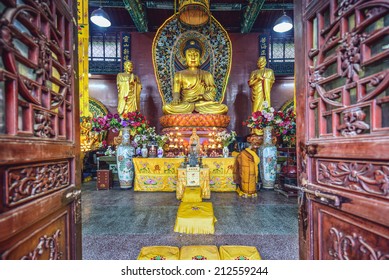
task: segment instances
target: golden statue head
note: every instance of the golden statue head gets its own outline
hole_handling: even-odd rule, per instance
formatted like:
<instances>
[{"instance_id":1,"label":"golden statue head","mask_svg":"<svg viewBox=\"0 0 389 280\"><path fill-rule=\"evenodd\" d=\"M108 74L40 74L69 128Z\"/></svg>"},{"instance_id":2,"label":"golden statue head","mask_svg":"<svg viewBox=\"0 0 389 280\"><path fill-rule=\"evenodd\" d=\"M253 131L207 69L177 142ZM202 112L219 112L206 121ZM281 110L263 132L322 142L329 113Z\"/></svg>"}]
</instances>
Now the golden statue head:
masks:
<instances>
[{"instance_id":1,"label":"golden statue head","mask_svg":"<svg viewBox=\"0 0 389 280\"><path fill-rule=\"evenodd\" d=\"M133 65L132 61L128 60L126 60L123 65L124 71L128 73L131 73L133 70Z\"/></svg>"},{"instance_id":2,"label":"golden statue head","mask_svg":"<svg viewBox=\"0 0 389 280\"><path fill-rule=\"evenodd\" d=\"M193 39L189 39L191 40L186 41L185 46L184 44L183 52L185 55L185 57L188 67L196 67L200 66L201 56L203 52L202 48L200 44L197 40Z\"/></svg>"},{"instance_id":3,"label":"golden statue head","mask_svg":"<svg viewBox=\"0 0 389 280\"><path fill-rule=\"evenodd\" d=\"M257 62L257 63L258 68L265 68L265 67L267 63L266 57L264 56L260 56Z\"/></svg>"}]
</instances>

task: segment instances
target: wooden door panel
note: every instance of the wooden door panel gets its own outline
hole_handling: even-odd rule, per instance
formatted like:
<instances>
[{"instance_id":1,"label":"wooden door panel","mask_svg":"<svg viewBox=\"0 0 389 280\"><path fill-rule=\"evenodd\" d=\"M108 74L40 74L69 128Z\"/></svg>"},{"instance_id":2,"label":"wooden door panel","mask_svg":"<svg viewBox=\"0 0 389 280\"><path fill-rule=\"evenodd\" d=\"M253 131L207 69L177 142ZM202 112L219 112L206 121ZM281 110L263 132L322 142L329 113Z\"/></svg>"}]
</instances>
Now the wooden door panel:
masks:
<instances>
[{"instance_id":1,"label":"wooden door panel","mask_svg":"<svg viewBox=\"0 0 389 280\"><path fill-rule=\"evenodd\" d=\"M299 222L300 240L300 257L306 259L317 258L324 259L345 258L345 254L339 252L337 257L328 253L328 249L336 234L347 236L344 245L357 243L362 236L368 245L355 245L360 247L373 248L375 252L385 254L389 251L388 233L389 221L389 52L388 44L389 20L389 5L386 1L346 0L333 0L327 1L296 1L295 41L306 42L301 45L296 45L296 69L298 164L300 196ZM360 252L349 252L349 256L356 259L365 259L366 255ZM380 234L371 229L375 227L380 229ZM351 241L356 233L356 241Z\"/></svg>"},{"instance_id":2,"label":"wooden door panel","mask_svg":"<svg viewBox=\"0 0 389 280\"><path fill-rule=\"evenodd\" d=\"M81 258L80 180L79 145L79 115L77 87L74 79L76 55L77 33L76 20L73 16L76 12L76 1L67 0L41 1L20 1L6 0L0 6L1 23L0 28L0 198L0 259L72 259Z\"/></svg>"},{"instance_id":3,"label":"wooden door panel","mask_svg":"<svg viewBox=\"0 0 389 280\"><path fill-rule=\"evenodd\" d=\"M69 232L71 220L71 209L64 208L59 210L30 227L20 233L13 236L9 240L5 240L0 248L3 253L1 254L2 259L16 259L39 260L66 260L71 258L70 249L70 239L71 233Z\"/></svg>"},{"instance_id":4,"label":"wooden door panel","mask_svg":"<svg viewBox=\"0 0 389 280\"><path fill-rule=\"evenodd\" d=\"M389 228L366 221L357 217L345 214L341 211L314 202L312 206L315 219L314 230L315 250L315 259L330 260L335 259L382 260L389 260L389 250L387 245L389 242Z\"/></svg>"}]
</instances>

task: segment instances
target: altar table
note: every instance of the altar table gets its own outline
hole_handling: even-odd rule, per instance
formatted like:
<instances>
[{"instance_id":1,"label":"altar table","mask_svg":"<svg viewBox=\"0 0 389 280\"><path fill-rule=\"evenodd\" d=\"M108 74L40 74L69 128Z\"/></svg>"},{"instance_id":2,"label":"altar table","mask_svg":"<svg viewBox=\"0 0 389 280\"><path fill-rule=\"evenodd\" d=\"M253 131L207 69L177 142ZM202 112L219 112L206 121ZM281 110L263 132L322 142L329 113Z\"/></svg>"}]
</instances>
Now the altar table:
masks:
<instances>
[{"instance_id":1,"label":"altar table","mask_svg":"<svg viewBox=\"0 0 389 280\"><path fill-rule=\"evenodd\" d=\"M133 158L134 168L135 168L134 191L166 191L171 192L176 191L178 170L178 169L185 158ZM210 179L209 184L211 191L220 192L228 192L236 190L236 185L233 181L233 169L235 161L235 157L231 157L227 158L202 158L203 167L209 168Z\"/></svg>"}]
</instances>

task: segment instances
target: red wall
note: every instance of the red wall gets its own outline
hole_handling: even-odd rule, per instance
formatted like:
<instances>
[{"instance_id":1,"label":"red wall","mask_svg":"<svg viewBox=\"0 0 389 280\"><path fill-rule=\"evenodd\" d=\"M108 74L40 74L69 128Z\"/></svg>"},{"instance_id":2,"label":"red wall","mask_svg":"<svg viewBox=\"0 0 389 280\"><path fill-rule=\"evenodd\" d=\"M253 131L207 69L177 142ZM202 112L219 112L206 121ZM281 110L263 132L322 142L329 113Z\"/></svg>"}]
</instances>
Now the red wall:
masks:
<instances>
[{"instance_id":1,"label":"red wall","mask_svg":"<svg viewBox=\"0 0 389 280\"><path fill-rule=\"evenodd\" d=\"M230 35L233 52L230 76L225 96L224 103L228 106L229 110L228 114L231 119L228 129L237 131L238 136L244 136L248 134L249 130L241 124L251 113L250 89L247 84L251 71L257 68L256 64L258 57L258 33L246 34L239 34L235 33ZM161 129L158 118L162 116L162 101L158 89L152 62L152 43L155 33L132 33L131 55L134 66L134 71L139 77L143 86L141 96L141 112L145 115L152 125L156 127L159 132ZM95 98L102 102L110 112L116 112L117 102L116 75L95 75L90 77L89 84L90 96ZM287 101L293 98L294 82L293 77L277 77L273 86L271 94L271 102L272 106L278 109Z\"/></svg>"}]
</instances>

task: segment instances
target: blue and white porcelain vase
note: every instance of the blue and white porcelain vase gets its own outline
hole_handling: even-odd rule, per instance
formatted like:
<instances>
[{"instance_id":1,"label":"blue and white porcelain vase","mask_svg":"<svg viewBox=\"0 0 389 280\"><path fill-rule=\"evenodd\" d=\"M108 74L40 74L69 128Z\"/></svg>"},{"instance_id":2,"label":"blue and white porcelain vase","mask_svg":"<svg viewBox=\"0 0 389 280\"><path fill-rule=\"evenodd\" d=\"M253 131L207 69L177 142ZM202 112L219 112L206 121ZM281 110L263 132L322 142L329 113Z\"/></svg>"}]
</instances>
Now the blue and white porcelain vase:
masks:
<instances>
[{"instance_id":1,"label":"blue and white porcelain vase","mask_svg":"<svg viewBox=\"0 0 389 280\"><path fill-rule=\"evenodd\" d=\"M158 146L157 152L157 156L158 158L162 158L164 154L164 151L162 147L160 146Z\"/></svg>"},{"instance_id":2,"label":"blue and white porcelain vase","mask_svg":"<svg viewBox=\"0 0 389 280\"><path fill-rule=\"evenodd\" d=\"M120 184L120 188L125 189L132 188L133 184L134 176L134 167L132 159L135 153L135 149L131 145L130 138L131 140L130 132L130 128L122 128L122 142L118 145L117 150L117 167L119 180Z\"/></svg>"},{"instance_id":3,"label":"blue and white porcelain vase","mask_svg":"<svg viewBox=\"0 0 389 280\"><path fill-rule=\"evenodd\" d=\"M274 189L274 185L276 180L277 162L277 150L276 146L272 142L272 127L270 126L264 128L263 141L262 145L258 149L258 154L260 158L260 162L259 166L262 183L262 187L266 189Z\"/></svg>"},{"instance_id":4,"label":"blue and white porcelain vase","mask_svg":"<svg viewBox=\"0 0 389 280\"><path fill-rule=\"evenodd\" d=\"M143 144L141 150L141 155L143 158L147 158L148 156L148 151L147 144Z\"/></svg>"}]
</instances>

